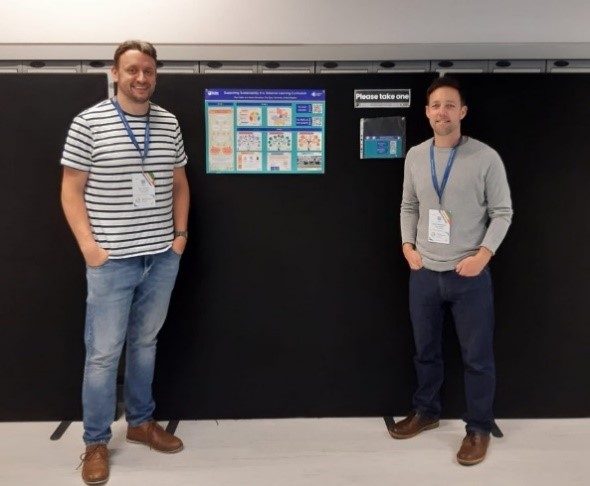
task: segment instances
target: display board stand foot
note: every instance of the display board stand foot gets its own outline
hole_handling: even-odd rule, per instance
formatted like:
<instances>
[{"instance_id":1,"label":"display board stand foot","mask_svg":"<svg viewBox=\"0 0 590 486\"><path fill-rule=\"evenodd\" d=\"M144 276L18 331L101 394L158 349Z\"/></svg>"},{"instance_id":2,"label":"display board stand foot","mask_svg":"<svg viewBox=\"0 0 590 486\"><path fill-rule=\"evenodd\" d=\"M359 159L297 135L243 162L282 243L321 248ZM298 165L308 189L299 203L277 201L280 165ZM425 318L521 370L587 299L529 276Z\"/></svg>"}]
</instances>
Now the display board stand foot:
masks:
<instances>
[{"instance_id":1,"label":"display board stand foot","mask_svg":"<svg viewBox=\"0 0 590 486\"><path fill-rule=\"evenodd\" d=\"M55 430L50 436L50 440L55 441L60 439L63 435L72 422L73 421L61 421L57 428Z\"/></svg>"}]
</instances>

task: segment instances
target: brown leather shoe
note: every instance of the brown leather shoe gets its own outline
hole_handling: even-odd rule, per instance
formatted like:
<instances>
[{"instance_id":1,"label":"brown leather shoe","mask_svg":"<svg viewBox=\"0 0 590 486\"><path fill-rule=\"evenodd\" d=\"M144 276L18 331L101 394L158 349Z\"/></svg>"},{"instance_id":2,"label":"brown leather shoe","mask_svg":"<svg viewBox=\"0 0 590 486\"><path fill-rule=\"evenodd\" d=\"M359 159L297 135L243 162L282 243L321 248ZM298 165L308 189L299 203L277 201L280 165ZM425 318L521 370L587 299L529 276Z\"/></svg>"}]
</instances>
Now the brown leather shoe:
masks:
<instances>
[{"instance_id":1,"label":"brown leather shoe","mask_svg":"<svg viewBox=\"0 0 590 486\"><path fill-rule=\"evenodd\" d=\"M109 452L105 444L87 445L85 453L81 455L82 474L82 478L85 483L89 485L95 485L102 484L108 481L109 477Z\"/></svg>"},{"instance_id":2,"label":"brown leather shoe","mask_svg":"<svg viewBox=\"0 0 590 486\"><path fill-rule=\"evenodd\" d=\"M413 437L424 431L436 428L439 426L439 419L430 419L422 417L416 414L416 412L412 412L408 417L399 422L394 424L388 428L389 434L396 439L405 439Z\"/></svg>"},{"instance_id":3,"label":"brown leather shoe","mask_svg":"<svg viewBox=\"0 0 590 486\"><path fill-rule=\"evenodd\" d=\"M478 434L469 431L463 440L461 447L457 454L457 459L460 464L466 466L478 464L484 460L490 440L490 436Z\"/></svg>"},{"instance_id":4,"label":"brown leather shoe","mask_svg":"<svg viewBox=\"0 0 590 486\"><path fill-rule=\"evenodd\" d=\"M126 437L128 442L144 444L157 451L167 453L174 453L183 450L183 443L180 439L164 430L156 421L152 420L135 427L128 426Z\"/></svg>"}]
</instances>

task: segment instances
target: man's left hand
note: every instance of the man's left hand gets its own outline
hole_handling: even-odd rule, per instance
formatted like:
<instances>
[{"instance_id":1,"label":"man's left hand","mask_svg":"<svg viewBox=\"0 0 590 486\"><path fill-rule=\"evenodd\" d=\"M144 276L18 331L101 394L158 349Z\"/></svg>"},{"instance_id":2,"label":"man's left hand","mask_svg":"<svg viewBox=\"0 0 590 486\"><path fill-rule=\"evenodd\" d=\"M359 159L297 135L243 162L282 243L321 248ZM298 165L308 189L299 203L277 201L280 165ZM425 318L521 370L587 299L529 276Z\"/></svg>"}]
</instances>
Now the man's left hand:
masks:
<instances>
[{"instance_id":1,"label":"man's left hand","mask_svg":"<svg viewBox=\"0 0 590 486\"><path fill-rule=\"evenodd\" d=\"M460 261L456 267L456 272L460 275L466 277L473 277L478 276L489 262L492 256L492 252L488 249L481 246L479 252Z\"/></svg>"},{"instance_id":2,"label":"man's left hand","mask_svg":"<svg viewBox=\"0 0 590 486\"><path fill-rule=\"evenodd\" d=\"M176 253L179 255L182 255L185 249L187 243L187 239L186 238L182 236L178 236L173 240L171 249Z\"/></svg>"}]
</instances>

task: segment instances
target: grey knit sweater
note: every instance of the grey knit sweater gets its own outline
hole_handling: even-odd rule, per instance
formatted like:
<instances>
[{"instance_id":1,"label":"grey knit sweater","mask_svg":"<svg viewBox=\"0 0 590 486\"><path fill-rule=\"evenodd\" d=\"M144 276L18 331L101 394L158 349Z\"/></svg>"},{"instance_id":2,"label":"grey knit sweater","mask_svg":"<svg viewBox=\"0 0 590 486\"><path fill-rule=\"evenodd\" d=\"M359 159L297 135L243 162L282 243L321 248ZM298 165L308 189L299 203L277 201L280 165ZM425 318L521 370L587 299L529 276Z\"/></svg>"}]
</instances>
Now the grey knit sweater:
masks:
<instances>
[{"instance_id":1,"label":"grey knit sweater","mask_svg":"<svg viewBox=\"0 0 590 486\"><path fill-rule=\"evenodd\" d=\"M442 199L442 206L432 182L430 159L432 138L408 150L405 162L403 192L401 207L401 227L402 243L413 243L422 257L424 268L436 271L452 271L463 258L477 253L481 245L495 253L505 236L510 225L513 213L509 188L503 163L497 152L482 142L465 136L459 146ZM430 209L445 209L451 213L451 229L450 244L428 242L428 221ZM439 186L441 185L451 148L434 148L435 167Z\"/></svg>"}]
</instances>

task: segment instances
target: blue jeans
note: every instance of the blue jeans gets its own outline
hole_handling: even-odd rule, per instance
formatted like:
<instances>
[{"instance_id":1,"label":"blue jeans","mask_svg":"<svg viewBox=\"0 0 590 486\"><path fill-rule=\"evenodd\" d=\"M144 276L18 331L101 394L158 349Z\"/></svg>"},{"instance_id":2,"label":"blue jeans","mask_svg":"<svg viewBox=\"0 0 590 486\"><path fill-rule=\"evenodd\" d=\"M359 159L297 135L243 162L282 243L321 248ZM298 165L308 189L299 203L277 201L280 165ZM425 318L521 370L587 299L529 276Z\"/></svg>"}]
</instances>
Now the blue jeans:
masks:
<instances>
[{"instance_id":1,"label":"blue jeans","mask_svg":"<svg viewBox=\"0 0 590 486\"><path fill-rule=\"evenodd\" d=\"M118 366L123 346L126 341L126 360L124 390L126 418L132 427L151 419L155 406L152 394L152 385L155 362L157 335L164 322L179 266L180 256L170 249L164 252L152 255L110 260L100 267L87 267L87 301L85 331L86 355L82 395L84 431L83 439L86 445L108 442L112 436L111 427L116 411L116 386Z\"/></svg>"},{"instance_id":2,"label":"blue jeans","mask_svg":"<svg viewBox=\"0 0 590 486\"><path fill-rule=\"evenodd\" d=\"M464 368L464 380L467 411L463 418L467 425L467 431L489 434L494 424L493 405L495 390L495 365L493 351L494 310L492 284L490 271L487 266L477 277L462 277L454 271L440 272L422 269L410 273L410 311L416 348L415 365L417 375L418 387L413 397L413 405L418 414L431 418L439 418L441 411L439 392L444 378L444 367L442 357L442 331L445 313L447 307L452 315L461 349Z\"/></svg>"}]
</instances>

